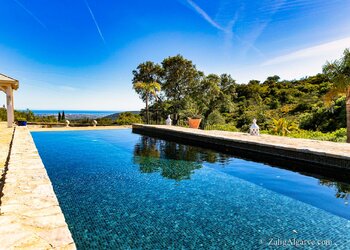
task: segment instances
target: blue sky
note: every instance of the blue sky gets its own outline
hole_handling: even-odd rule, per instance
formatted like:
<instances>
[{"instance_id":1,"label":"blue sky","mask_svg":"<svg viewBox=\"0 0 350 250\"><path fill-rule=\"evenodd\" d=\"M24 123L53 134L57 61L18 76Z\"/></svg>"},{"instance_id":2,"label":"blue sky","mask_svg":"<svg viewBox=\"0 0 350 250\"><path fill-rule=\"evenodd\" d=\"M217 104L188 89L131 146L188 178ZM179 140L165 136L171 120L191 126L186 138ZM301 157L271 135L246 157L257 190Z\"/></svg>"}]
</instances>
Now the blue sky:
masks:
<instances>
[{"instance_id":1,"label":"blue sky","mask_svg":"<svg viewBox=\"0 0 350 250\"><path fill-rule=\"evenodd\" d=\"M321 71L321 67L327 59L331 60L340 57L343 49L350 46L350 0L334 0L330 1L318 0L263 0L259 1L227 0L206 1L202 0L132 0L126 1L102 0L1 0L0 31L0 72L18 79L21 87L15 94L15 107L19 109L27 108L34 109L135 110L145 106L131 88L132 71L140 63L147 60L159 62L165 57L181 54L195 63L197 68L207 73L229 73L240 83L246 82L250 79L264 80L267 76L276 74L285 79L292 79L315 74ZM5 103L5 96L1 95L0 102Z\"/></svg>"}]
</instances>

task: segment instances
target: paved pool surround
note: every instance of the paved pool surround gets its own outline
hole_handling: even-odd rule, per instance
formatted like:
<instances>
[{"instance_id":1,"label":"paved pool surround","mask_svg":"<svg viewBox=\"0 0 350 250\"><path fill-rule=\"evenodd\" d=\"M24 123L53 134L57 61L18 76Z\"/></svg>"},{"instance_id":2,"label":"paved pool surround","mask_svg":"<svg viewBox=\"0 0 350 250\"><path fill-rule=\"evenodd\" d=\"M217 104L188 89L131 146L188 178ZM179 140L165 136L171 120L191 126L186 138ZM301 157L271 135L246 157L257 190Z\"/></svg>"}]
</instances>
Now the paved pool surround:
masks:
<instances>
[{"instance_id":1,"label":"paved pool surround","mask_svg":"<svg viewBox=\"0 0 350 250\"><path fill-rule=\"evenodd\" d=\"M14 132L13 140L8 163L8 169L5 176L5 183L2 192L0 211L0 249L76 249L73 239L69 230L55 194L51 183L41 159L29 131L26 127L17 127Z\"/></svg>"},{"instance_id":2,"label":"paved pool surround","mask_svg":"<svg viewBox=\"0 0 350 250\"><path fill-rule=\"evenodd\" d=\"M174 126L157 125L132 124L132 132L169 139L178 140L187 143L197 144L203 147L211 148L234 154L244 158L248 158L278 165L282 165L286 160L292 162L291 166L296 163L301 163L308 166L307 171L318 170L332 171L337 173L349 175L350 171L350 144L304 139L300 139L268 135L252 136L246 133L232 132L212 130L200 130Z\"/></svg>"}]
</instances>

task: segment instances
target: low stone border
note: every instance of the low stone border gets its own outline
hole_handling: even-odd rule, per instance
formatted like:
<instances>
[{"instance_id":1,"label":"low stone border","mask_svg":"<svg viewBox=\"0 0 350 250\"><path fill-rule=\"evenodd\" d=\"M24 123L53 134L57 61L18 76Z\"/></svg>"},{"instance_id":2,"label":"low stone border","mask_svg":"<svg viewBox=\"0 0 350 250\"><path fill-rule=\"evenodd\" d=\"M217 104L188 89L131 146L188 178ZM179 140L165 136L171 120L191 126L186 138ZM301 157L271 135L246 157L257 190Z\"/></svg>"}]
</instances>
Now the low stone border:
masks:
<instances>
[{"instance_id":1,"label":"low stone border","mask_svg":"<svg viewBox=\"0 0 350 250\"><path fill-rule=\"evenodd\" d=\"M10 156L1 201L0 214L0 249L6 249L76 249L73 239L69 230L48 176L28 129L25 127L17 127L14 134Z\"/></svg>"},{"instance_id":2,"label":"low stone border","mask_svg":"<svg viewBox=\"0 0 350 250\"><path fill-rule=\"evenodd\" d=\"M223 131L190 129L181 127L158 125L151 125L133 124L133 132L171 139L180 139L184 141L197 143L201 146L208 147L231 153L240 154L256 157L263 157L268 156L274 158L277 163L279 159L286 159L307 164L313 167L330 169L335 170L346 170L349 174L350 166L350 145L345 143L338 143L312 140L291 138L276 136L265 135L257 136L250 136L249 134Z\"/></svg>"}]
</instances>

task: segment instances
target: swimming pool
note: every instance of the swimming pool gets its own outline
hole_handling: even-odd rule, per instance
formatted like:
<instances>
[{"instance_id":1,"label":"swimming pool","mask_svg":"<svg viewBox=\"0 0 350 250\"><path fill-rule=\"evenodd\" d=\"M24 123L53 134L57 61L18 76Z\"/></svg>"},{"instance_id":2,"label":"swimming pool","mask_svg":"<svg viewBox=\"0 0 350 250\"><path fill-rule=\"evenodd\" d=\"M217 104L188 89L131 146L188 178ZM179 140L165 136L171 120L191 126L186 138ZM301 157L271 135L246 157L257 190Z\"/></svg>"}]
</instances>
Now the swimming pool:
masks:
<instances>
[{"instance_id":1,"label":"swimming pool","mask_svg":"<svg viewBox=\"0 0 350 250\"><path fill-rule=\"evenodd\" d=\"M237 158L210 150L134 134L129 130L102 130L98 131L34 132L32 135L45 166L76 244L79 249L205 249L261 249L285 244L287 248L297 244L313 248L349 249L350 241L350 207L348 203L350 186L348 184L307 176L291 171Z\"/></svg>"}]
</instances>

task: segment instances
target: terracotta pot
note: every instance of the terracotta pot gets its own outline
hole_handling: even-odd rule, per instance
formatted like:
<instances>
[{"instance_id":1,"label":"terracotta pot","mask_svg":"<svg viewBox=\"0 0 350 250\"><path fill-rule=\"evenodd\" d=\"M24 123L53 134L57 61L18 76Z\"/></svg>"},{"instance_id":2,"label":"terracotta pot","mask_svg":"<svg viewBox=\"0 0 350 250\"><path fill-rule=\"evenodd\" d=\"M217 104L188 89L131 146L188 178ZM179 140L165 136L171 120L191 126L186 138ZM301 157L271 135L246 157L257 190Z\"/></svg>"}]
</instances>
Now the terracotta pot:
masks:
<instances>
[{"instance_id":1,"label":"terracotta pot","mask_svg":"<svg viewBox=\"0 0 350 250\"><path fill-rule=\"evenodd\" d=\"M200 124L201 120L200 118L188 118L189 127L191 128L198 129Z\"/></svg>"}]
</instances>

